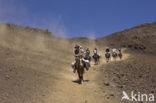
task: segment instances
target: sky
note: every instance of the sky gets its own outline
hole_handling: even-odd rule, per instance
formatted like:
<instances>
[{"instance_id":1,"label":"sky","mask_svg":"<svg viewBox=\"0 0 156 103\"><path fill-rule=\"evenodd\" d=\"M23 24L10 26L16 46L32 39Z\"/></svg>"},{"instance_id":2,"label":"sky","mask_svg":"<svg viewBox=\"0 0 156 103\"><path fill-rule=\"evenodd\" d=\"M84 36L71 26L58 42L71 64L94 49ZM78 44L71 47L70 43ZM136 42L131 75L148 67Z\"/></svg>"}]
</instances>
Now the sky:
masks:
<instances>
[{"instance_id":1,"label":"sky","mask_svg":"<svg viewBox=\"0 0 156 103\"><path fill-rule=\"evenodd\" d=\"M101 37L126 29L130 28L137 25L147 23L151 23L156 21L156 0L0 0L0 23L8 23L15 24L32 27L44 29L47 29L52 32L56 36L64 37L68 38L75 37L85 37L96 38Z\"/></svg>"}]
</instances>

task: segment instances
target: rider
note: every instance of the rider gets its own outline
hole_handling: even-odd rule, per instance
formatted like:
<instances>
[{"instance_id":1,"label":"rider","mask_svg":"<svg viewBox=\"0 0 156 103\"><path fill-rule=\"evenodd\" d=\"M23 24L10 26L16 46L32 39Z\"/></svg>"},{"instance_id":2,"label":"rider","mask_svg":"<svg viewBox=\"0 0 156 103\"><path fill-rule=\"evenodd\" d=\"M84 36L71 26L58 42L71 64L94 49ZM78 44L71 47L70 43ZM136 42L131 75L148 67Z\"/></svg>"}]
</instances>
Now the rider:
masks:
<instances>
[{"instance_id":1,"label":"rider","mask_svg":"<svg viewBox=\"0 0 156 103\"><path fill-rule=\"evenodd\" d=\"M112 56L113 54L113 57L116 57L117 55L117 49L115 47L113 50Z\"/></svg>"},{"instance_id":2,"label":"rider","mask_svg":"<svg viewBox=\"0 0 156 103\"><path fill-rule=\"evenodd\" d=\"M97 54L97 49L96 47L93 51L94 55Z\"/></svg>"},{"instance_id":3,"label":"rider","mask_svg":"<svg viewBox=\"0 0 156 103\"><path fill-rule=\"evenodd\" d=\"M72 64L74 74L76 71L75 65L76 61L76 60L78 57L80 53L80 47L81 46L77 45L75 47L74 53L75 59L73 63Z\"/></svg>"},{"instance_id":4,"label":"rider","mask_svg":"<svg viewBox=\"0 0 156 103\"><path fill-rule=\"evenodd\" d=\"M113 53L116 53L116 48L114 48L113 51Z\"/></svg>"},{"instance_id":5,"label":"rider","mask_svg":"<svg viewBox=\"0 0 156 103\"><path fill-rule=\"evenodd\" d=\"M106 51L105 55L107 63L108 62L110 57L110 51L109 47L106 47L105 53Z\"/></svg>"},{"instance_id":6,"label":"rider","mask_svg":"<svg viewBox=\"0 0 156 103\"><path fill-rule=\"evenodd\" d=\"M88 47L86 50L86 54L89 55L90 55L90 51Z\"/></svg>"},{"instance_id":7,"label":"rider","mask_svg":"<svg viewBox=\"0 0 156 103\"><path fill-rule=\"evenodd\" d=\"M85 54L84 59L87 60L91 61L90 52L89 48L87 48L85 52ZM89 65L90 67L90 64Z\"/></svg>"},{"instance_id":8,"label":"rider","mask_svg":"<svg viewBox=\"0 0 156 103\"><path fill-rule=\"evenodd\" d=\"M93 53L93 57L96 55L98 55L99 58L100 56L101 55L97 53L97 49L96 47L93 51L94 55Z\"/></svg>"},{"instance_id":9,"label":"rider","mask_svg":"<svg viewBox=\"0 0 156 103\"><path fill-rule=\"evenodd\" d=\"M77 45L76 44L74 53L75 59L75 60L72 64L74 74L76 71L76 66L75 68L76 60L80 54L81 55L83 56L83 60L85 64L85 68L88 70L90 66L89 61L84 59L84 51L82 47L83 46L79 46Z\"/></svg>"},{"instance_id":10,"label":"rider","mask_svg":"<svg viewBox=\"0 0 156 103\"><path fill-rule=\"evenodd\" d=\"M82 54L84 63L85 63L85 67L88 71L90 66L89 60L85 60L85 52L82 46L80 46L80 53Z\"/></svg>"}]
</instances>

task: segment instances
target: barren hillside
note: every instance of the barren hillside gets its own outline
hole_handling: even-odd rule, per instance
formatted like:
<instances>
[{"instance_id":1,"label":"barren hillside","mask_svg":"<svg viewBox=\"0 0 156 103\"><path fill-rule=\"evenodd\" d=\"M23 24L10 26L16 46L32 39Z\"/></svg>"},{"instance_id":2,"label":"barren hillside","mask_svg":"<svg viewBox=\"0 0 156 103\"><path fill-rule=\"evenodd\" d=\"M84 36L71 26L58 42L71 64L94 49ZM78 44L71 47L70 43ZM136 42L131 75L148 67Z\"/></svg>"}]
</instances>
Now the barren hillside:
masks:
<instances>
[{"instance_id":1,"label":"barren hillside","mask_svg":"<svg viewBox=\"0 0 156 103\"><path fill-rule=\"evenodd\" d=\"M126 30L115 33L112 34L105 37L96 39L98 45L103 45L101 44L105 43L110 46L113 47L124 47L131 48L135 49L148 51L154 53L155 53L156 49L156 23L148 23L146 24L142 24L129 29L126 29Z\"/></svg>"},{"instance_id":2,"label":"barren hillside","mask_svg":"<svg viewBox=\"0 0 156 103\"><path fill-rule=\"evenodd\" d=\"M20 26L12 24L0 24L0 92L0 103L96 103L121 103L122 90L127 91L133 90L147 93L151 93L156 94L156 76L155 63L156 57L155 53L156 47L156 23L152 23L150 24L144 24L127 30L112 34L112 35L94 40L95 39L81 38L74 38L70 39L60 38L53 36L52 33L47 30ZM90 70L85 72L84 76L85 82L81 85L77 83L77 75L72 72L71 64L74 59L73 54L74 44L80 44L85 48L89 47L92 51L97 46L102 57L99 65L94 65L94 62L92 60ZM123 48L123 59L121 60L111 58L111 62L107 63L104 57L104 50L106 46Z\"/></svg>"}]
</instances>

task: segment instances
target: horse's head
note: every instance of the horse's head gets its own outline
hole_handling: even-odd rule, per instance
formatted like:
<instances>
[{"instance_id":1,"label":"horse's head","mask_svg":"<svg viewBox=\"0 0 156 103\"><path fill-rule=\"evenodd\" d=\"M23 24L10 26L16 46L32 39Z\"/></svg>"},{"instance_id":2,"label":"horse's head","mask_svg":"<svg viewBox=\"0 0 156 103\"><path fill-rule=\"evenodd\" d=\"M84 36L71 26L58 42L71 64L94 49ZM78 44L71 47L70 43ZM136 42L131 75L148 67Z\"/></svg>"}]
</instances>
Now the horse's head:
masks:
<instances>
[{"instance_id":1,"label":"horse's head","mask_svg":"<svg viewBox=\"0 0 156 103\"><path fill-rule=\"evenodd\" d=\"M79 59L82 59L83 57L83 55L79 55Z\"/></svg>"},{"instance_id":2,"label":"horse's head","mask_svg":"<svg viewBox=\"0 0 156 103\"><path fill-rule=\"evenodd\" d=\"M82 54L81 56L80 54L76 60L76 63L79 64L83 58Z\"/></svg>"},{"instance_id":3,"label":"horse's head","mask_svg":"<svg viewBox=\"0 0 156 103\"><path fill-rule=\"evenodd\" d=\"M84 65L83 56L84 55L79 55L79 62L82 67Z\"/></svg>"}]
</instances>

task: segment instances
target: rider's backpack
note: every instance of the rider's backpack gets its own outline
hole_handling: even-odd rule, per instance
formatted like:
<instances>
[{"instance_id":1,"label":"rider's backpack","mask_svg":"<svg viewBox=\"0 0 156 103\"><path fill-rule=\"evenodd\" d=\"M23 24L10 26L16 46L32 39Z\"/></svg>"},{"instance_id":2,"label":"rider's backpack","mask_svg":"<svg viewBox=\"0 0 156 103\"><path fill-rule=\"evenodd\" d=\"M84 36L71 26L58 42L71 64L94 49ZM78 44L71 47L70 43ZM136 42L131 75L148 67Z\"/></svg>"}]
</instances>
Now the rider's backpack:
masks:
<instances>
[{"instance_id":1,"label":"rider's backpack","mask_svg":"<svg viewBox=\"0 0 156 103\"><path fill-rule=\"evenodd\" d=\"M75 54L79 54L79 50L75 50L74 52Z\"/></svg>"}]
</instances>

